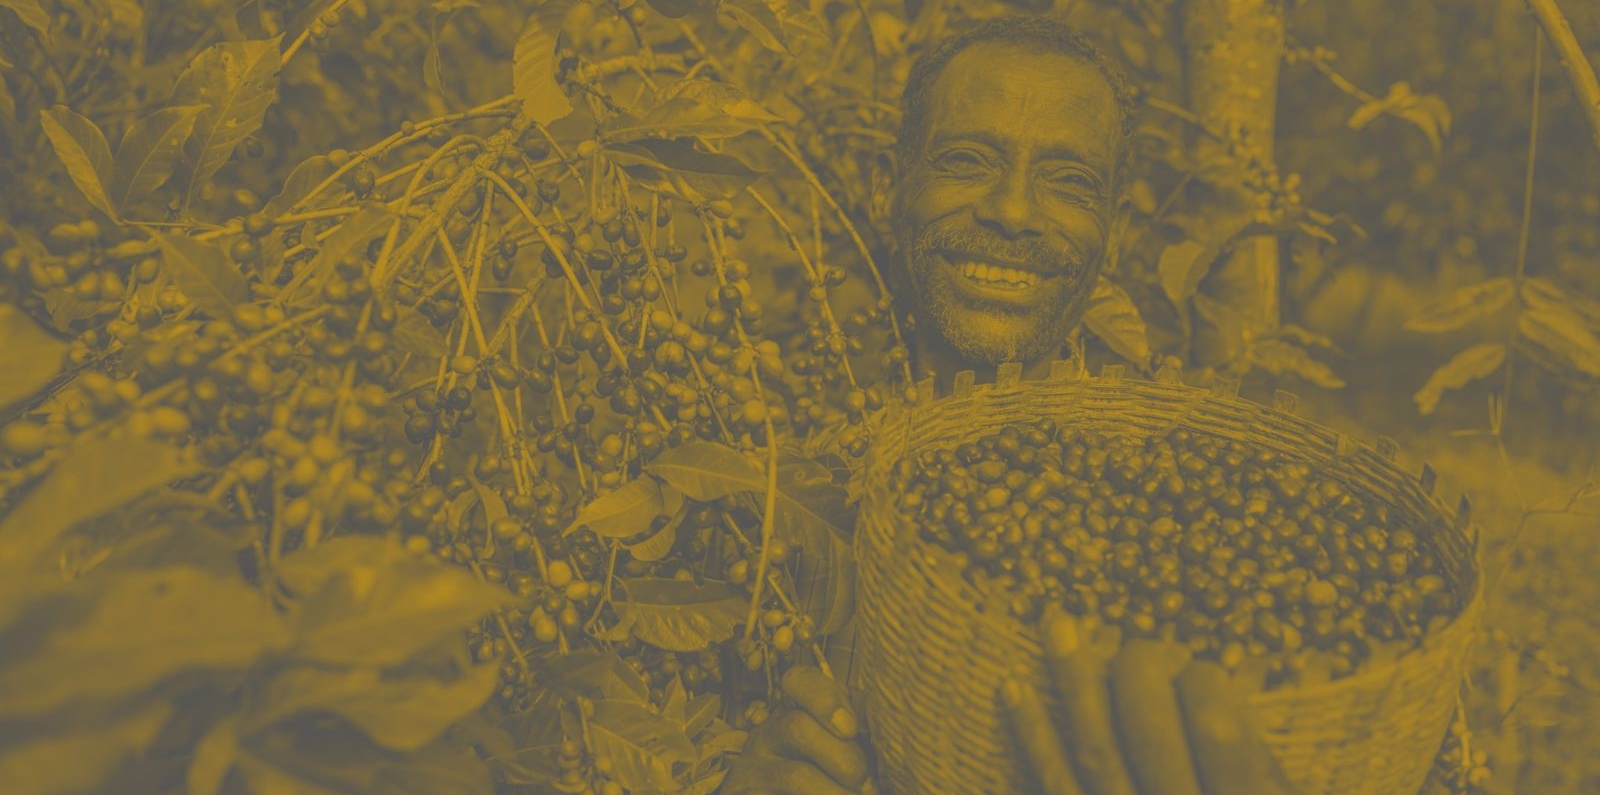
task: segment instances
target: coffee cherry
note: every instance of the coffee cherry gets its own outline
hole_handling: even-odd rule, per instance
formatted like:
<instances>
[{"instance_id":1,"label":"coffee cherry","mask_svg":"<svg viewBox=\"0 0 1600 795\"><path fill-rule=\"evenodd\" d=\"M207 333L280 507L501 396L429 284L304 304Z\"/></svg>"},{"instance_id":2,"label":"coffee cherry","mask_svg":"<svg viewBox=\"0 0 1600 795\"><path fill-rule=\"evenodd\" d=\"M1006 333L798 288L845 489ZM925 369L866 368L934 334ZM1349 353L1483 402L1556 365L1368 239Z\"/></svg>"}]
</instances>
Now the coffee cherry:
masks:
<instances>
[{"instance_id":1,"label":"coffee cherry","mask_svg":"<svg viewBox=\"0 0 1600 795\"><path fill-rule=\"evenodd\" d=\"M0 430L0 448L12 456L31 456L43 451L48 444L49 435L44 426L33 422L22 421L15 423Z\"/></svg>"},{"instance_id":2,"label":"coffee cherry","mask_svg":"<svg viewBox=\"0 0 1600 795\"><path fill-rule=\"evenodd\" d=\"M892 485L905 518L919 526L921 537L955 554L972 582L1003 590L1014 614L1032 621L1045 601L1056 601L1078 616L1093 612L1137 636L1171 636L1208 658L1236 667L1248 656L1267 656L1270 687L1290 682L1305 668L1294 655L1304 648L1341 656L1338 676L1354 672L1370 651L1369 640L1418 642L1425 636L1424 616L1450 616L1462 606L1416 531L1393 520L1389 506L1371 496L1315 476L1312 465L1271 451L1250 450L1241 443L1180 429L1165 437L1135 439L1040 421L1013 425L947 449L925 450L897 464ZM864 394L847 395L845 408L858 413L868 405Z\"/></svg>"}]
</instances>

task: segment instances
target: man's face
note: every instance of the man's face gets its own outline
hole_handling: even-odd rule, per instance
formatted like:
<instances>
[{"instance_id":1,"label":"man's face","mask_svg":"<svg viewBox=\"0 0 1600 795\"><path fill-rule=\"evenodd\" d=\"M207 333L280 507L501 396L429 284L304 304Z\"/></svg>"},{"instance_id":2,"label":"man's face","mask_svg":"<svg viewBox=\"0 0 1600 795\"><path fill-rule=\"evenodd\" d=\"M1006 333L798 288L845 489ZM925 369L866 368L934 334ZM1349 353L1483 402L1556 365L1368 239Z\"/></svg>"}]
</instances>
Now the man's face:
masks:
<instances>
[{"instance_id":1,"label":"man's face","mask_svg":"<svg viewBox=\"0 0 1600 795\"><path fill-rule=\"evenodd\" d=\"M1120 117L1112 89L1094 66L1068 55L1030 50L998 42L983 42L962 51L949 62L934 84L920 156L903 165L895 207L896 232L924 328L965 360L993 364L1053 357L1078 322L1112 241Z\"/></svg>"}]
</instances>

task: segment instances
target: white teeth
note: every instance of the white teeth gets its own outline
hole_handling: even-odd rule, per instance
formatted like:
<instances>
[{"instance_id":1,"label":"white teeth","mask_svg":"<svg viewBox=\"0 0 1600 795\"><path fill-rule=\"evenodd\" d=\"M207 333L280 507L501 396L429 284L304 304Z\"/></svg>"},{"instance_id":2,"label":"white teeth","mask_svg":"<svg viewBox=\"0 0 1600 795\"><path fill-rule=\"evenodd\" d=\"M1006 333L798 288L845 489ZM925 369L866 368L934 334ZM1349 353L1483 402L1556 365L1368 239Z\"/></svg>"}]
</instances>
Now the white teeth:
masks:
<instances>
[{"instance_id":1,"label":"white teeth","mask_svg":"<svg viewBox=\"0 0 1600 795\"><path fill-rule=\"evenodd\" d=\"M1016 289L1035 286L1039 279L1037 275L1026 271L994 265L987 263L966 262L961 264L961 273L968 278Z\"/></svg>"}]
</instances>

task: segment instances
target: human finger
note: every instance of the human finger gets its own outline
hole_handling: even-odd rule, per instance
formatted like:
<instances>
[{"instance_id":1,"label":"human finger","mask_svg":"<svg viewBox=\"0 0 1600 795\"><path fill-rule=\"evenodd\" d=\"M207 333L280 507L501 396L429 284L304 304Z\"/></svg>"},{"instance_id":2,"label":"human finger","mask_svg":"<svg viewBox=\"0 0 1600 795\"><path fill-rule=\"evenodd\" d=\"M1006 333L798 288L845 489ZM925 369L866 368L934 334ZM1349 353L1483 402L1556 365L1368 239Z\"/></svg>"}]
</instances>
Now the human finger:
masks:
<instances>
[{"instance_id":1,"label":"human finger","mask_svg":"<svg viewBox=\"0 0 1600 795\"><path fill-rule=\"evenodd\" d=\"M1042 705L1039 693L1030 686L1012 679L1003 684L1000 695L1003 706L1023 750L1023 754L1042 789L1043 795L1082 795L1062 738Z\"/></svg>"},{"instance_id":2,"label":"human finger","mask_svg":"<svg viewBox=\"0 0 1600 795\"><path fill-rule=\"evenodd\" d=\"M784 697L809 714L821 725L826 727L842 739L854 739L859 728L858 720L850 704L848 696L842 687L818 668L811 666L794 666L783 676L782 683Z\"/></svg>"},{"instance_id":3,"label":"human finger","mask_svg":"<svg viewBox=\"0 0 1600 795\"><path fill-rule=\"evenodd\" d=\"M1077 780L1086 795L1135 795L1134 786L1117 745L1106 673L1110 654L1094 642L1092 629L1060 609L1049 608L1043 618L1041 630L1047 666L1062 705L1064 739L1077 773Z\"/></svg>"},{"instance_id":4,"label":"human finger","mask_svg":"<svg viewBox=\"0 0 1600 795\"><path fill-rule=\"evenodd\" d=\"M857 742L840 738L831 730L822 726L809 713L795 709L777 717L771 749L779 755L793 760L812 763L840 784L852 790L859 790L866 780L869 772L864 751Z\"/></svg>"},{"instance_id":5,"label":"human finger","mask_svg":"<svg viewBox=\"0 0 1600 795\"><path fill-rule=\"evenodd\" d=\"M1189 652L1182 646L1138 639L1126 643L1111 664L1110 685L1118 735L1123 756L1142 795L1201 795L1174 687L1175 677L1189 661Z\"/></svg>"},{"instance_id":6,"label":"human finger","mask_svg":"<svg viewBox=\"0 0 1600 795\"><path fill-rule=\"evenodd\" d=\"M1249 721L1246 702L1243 694L1226 670L1214 663L1197 662L1188 666L1177 680L1177 693L1196 767L1206 795L1288 795L1292 790L1271 752Z\"/></svg>"}]
</instances>

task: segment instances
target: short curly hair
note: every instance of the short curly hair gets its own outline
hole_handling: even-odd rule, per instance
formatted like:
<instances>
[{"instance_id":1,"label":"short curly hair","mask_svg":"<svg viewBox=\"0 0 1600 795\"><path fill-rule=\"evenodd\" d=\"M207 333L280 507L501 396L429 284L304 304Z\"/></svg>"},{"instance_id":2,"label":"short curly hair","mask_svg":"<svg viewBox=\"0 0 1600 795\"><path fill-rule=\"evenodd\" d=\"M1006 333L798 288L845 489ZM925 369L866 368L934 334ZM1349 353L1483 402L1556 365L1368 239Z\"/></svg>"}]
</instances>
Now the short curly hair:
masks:
<instances>
[{"instance_id":1,"label":"short curly hair","mask_svg":"<svg viewBox=\"0 0 1600 795\"><path fill-rule=\"evenodd\" d=\"M1041 16L1013 16L989 20L940 42L913 61L902 99L902 113L894 153L903 168L912 162L927 131L927 114L933 98L933 87L942 71L955 56L973 45L985 42L1012 44L1027 49L1068 55L1096 67L1112 90L1120 118L1117 166L1120 173L1131 152L1137 106L1135 92L1122 72L1080 31L1062 22Z\"/></svg>"}]
</instances>

